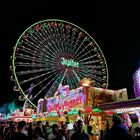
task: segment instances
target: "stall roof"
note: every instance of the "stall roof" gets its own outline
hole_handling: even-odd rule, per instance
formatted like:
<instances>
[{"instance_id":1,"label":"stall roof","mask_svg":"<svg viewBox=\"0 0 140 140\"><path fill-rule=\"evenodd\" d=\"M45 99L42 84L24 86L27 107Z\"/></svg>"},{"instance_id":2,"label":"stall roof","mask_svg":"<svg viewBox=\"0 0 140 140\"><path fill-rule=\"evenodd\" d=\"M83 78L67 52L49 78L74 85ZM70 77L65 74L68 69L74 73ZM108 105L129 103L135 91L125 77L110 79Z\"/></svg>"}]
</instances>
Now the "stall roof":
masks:
<instances>
[{"instance_id":1,"label":"stall roof","mask_svg":"<svg viewBox=\"0 0 140 140\"><path fill-rule=\"evenodd\" d=\"M132 107L136 107L140 106L140 98L136 99L132 99L125 101L114 102L101 104L98 106L100 109L107 110L115 109L124 108Z\"/></svg>"}]
</instances>

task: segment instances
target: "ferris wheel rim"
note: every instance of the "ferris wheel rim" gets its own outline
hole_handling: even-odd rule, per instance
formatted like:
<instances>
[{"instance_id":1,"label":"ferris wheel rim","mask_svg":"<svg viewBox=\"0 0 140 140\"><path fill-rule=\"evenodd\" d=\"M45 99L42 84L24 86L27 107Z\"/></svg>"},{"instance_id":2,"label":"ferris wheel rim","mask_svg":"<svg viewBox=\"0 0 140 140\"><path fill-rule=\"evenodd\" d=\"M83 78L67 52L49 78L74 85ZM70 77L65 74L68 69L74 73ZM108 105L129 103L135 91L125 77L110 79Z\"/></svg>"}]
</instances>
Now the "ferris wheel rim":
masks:
<instances>
[{"instance_id":1,"label":"ferris wheel rim","mask_svg":"<svg viewBox=\"0 0 140 140\"><path fill-rule=\"evenodd\" d=\"M106 88L108 87L108 83L109 77L107 63L103 53L100 47L92 36L83 29L75 24L72 23L68 21L57 19L45 19L47 20L42 20L35 23L30 26L25 30L24 31L19 37L17 41L16 42L15 46L14 47L13 55L11 56L13 56L12 59L13 73L18 87L20 91L33 106L36 107L36 105L27 97L26 96L23 90L22 89L21 85L19 84L19 80L18 80L15 68L15 62L16 50L18 46L18 44L23 35L31 28L38 24L40 24L46 22L51 22L56 21L69 24L72 25L77 28L84 32L84 33L90 37L90 39L92 39L94 43L95 43L99 50L103 58L105 65L107 79L105 80L107 80L106 84Z\"/></svg>"}]
</instances>

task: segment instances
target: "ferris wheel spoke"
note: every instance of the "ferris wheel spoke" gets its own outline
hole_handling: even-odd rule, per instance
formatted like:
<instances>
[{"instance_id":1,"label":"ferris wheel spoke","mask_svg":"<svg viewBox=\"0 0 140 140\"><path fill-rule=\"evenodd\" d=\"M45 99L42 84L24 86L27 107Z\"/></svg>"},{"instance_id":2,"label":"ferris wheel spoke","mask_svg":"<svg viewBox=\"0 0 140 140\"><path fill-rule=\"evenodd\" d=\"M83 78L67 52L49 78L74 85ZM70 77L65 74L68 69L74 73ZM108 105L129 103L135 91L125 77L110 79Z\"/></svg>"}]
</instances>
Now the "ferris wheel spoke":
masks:
<instances>
[{"instance_id":1,"label":"ferris wheel spoke","mask_svg":"<svg viewBox=\"0 0 140 140\"><path fill-rule=\"evenodd\" d=\"M52 24L48 24L48 30L51 36L57 47L58 50L58 46L56 45L58 45L58 41L55 33L53 29L54 27L52 26L55 26L51 23Z\"/></svg>"},{"instance_id":2,"label":"ferris wheel spoke","mask_svg":"<svg viewBox=\"0 0 140 140\"><path fill-rule=\"evenodd\" d=\"M76 61L82 61L84 59L80 59L84 57L91 55L90 54L93 50L92 48L92 50L85 53L79 57L77 59L76 57L73 59L76 59ZM91 57L93 58L97 56L97 54L95 54ZM88 54L89 54L90 55L88 55Z\"/></svg>"},{"instance_id":3,"label":"ferris wheel spoke","mask_svg":"<svg viewBox=\"0 0 140 140\"><path fill-rule=\"evenodd\" d=\"M98 65L93 65L93 68L96 69L101 69L106 67L101 65L96 66Z\"/></svg>"},{"instance_id":4,"label":"ferris wheel spoke","mask_svg":"<svg viewBox=\"0 0 140 140\"><path fill-rule=\"evenodd\" d=\"M56 72L58 72L58 74L54 73L51 75L47 76L47 78L45 78L42 80L40 81L39 79L39 82L32 87L34 88L40 85L44 82L51 78L52 76L56 74L57 75L59 76L60 75L62 70L61 70ZM27 90L23 92L27 93L29 91Z\"/></svg>"},{"instance_id":5,"label":"ferris wheel spoke","mask_svg":"<svg viewBox=\"0 0 140 140\"><path fill-rule=\"evenodd\" d=\"M33 67L31 66L38 67L47 67L47 63L50 62L54 62L50 60L50 61L47 59L42 60L42 58L35 60L37 59L31 59L33 58L29 59L28 57L28 59L24 57L19 57L19 56L16 58L20 58L20 61L15 63L16 66L29 66ZM29 62L26 62L25 64L24 60L28 60ZM56 66L53 64L51 64L51 66ZM31 61L32 61L32 63L30 62ZM22 61L21 62L21 60L22 60ZM30 61L29 61L29 60L30 60Z\"/></svg>"},{"instance_id":6,"label":"ferris wheel spoke","mask_svg":"<svg viewBox=\"0 0 140 140\"><path fill-rule=\"evenodd\" d=\"M88 40L88 37L85 37L80 44L76 49L74 52L74 55L77 55L77 53L79 50L80 48L81 50L83 43L84 45L84 42Z\"/></svg>"},{"instance_id":7,"label":"ferris wheel spoke","mask_svg":"<svg viewBox=\"0 0 140 140\"><path fill-rule=\"evenodd\" d=\"M70 56L71 53L70 46L69 47L70 37L70 28L72 28L68 25L66 25L65 29L66 27L65 40L66 40L65 47L67 48L67 52Z\"/></svg>"},{"instance_id":8,"label":"ferris wheel spoke","mask_svg":"<svg viewBox=\"0 0 140 140\"><path fill-rule=\"evenodd\" d=\"M42 67L46 68L46 65L45 65L41 63L25 63L21 62L17 62L15 63L16 67L29 67L33 68L31 67L38 68Z\"/></svg>"},{"instance_id":9,"label":"ferris wheel spoke","mask_svg":"<svg viewBox=\"0 0 140 140\"><path fill-rule=\"evenodd\" d=\"M33 56L32 58L32 56L20 54L18 53L16 57L16 59L19 58L20 59L20 62L16 62L15 64L19 64L17 65L22 66L23 63L26 67L26 64L29 65L30 63L29 62L32 62L33 66L35 63L36 62L42 65L46 63L44 62L48 59L43 60L45 61L41 60L44 58L39 57L41 58L37 58ZM27 62L29 63L25 63L21 62L21 61L25 61L23 60L29 61Z\"/></svg>"},{"instance_id":10,"label":"ferris wheel spoke","mask_svg":"<svg viewBox=\"0 0 140 140\"><path fill-rule=\"evenodd\" d=\"M83 70L89 69L91 73L93 73L97 75L101 75L100 76L107 74L103 71L100 71L103 69L96 71L98 70L96 70L91 66L93 65L85 66L84 65L81 67L79 67ZM86 67L85 69L83 68Z\"/></svg>"},{"instance_id":11,"label":"ferris wheel spoke","mask_svg":"<svg viewBox=\"0 0 140 140\"><path fill-rule=\"evenodd\" d=\"M95 80L98 85L102 85L99 83L102 82L101 79L98 78L97 80L97 77L94 76L94 78L92 75L88 74L83 71L82 71L78 73L84 77L87 77L87 75L89 79L90 78L94 80Z\"/></svg>"},{"instance_id":12,"label":"ferris wheel spoke","mask_svg":"<svg viewBox=\"0 0 140 140\"><path fill-rule=\"evenodd\" d=\"M54 44L57 44L57 48L58 50L56 51L61 52L62 52L63 49L60 47L63 47L61 44L62 41L60 41L60 34L58 30L57 25L56 23L52 23L49 27L50 27L52 33L51 34L53 38L54 38L56 43Z\"/></svg>"},{"instance_id":13,"label":"ferris wheel spoke","mask_svg":"<svg viewBox=\"0 0 140 140\"><path fill-rule=\"evenodd\" d=\"M51 79L41 90L37 93L36 94L31 100L31 101L35 99L47 86L53 81L57 78L58 75L55 75L54 78Z\"/></svg>"},{"instance_id":14,"label":"ferris wheel spoke","mask_svg":"<svg viewBox=\"0 0 140 140\"><path fill-rule=\"evenodd\" d=\"M39 53L45 52L43 53L48 53L48 49L52 54L54 54L54 50L53 53L51 49L48 48L51 46L52 46L52 44L48 42L45 41L47 40L43 37L42 36L43 40L43 41L38 44L41 44L37 47L38 49L35 50L40 52ZM29 36L31 40L32 39L34 42L34 37L36 41L37 40L35 36L31 35L33 36ZM47 47L47 51L46 49ZM41 47L39 47L39 46L40 46ZM44 50L44 48L45 48L45 49Z\"/></svg>"},{"instance_id":15,"label":"ferris wheel spoke","mask_svg":"<svg viewBox=\"0 0 140 140\"><path fill-rule=\"evenodd\" d=\"M57 45L59 49L59 52L63 52L63 47L62 43L63 43L60 36L61 36L59 30L58 31L58 26L56 22L53 24L53 27L54 35L57 41Z\"/></svg>"},{"instance_id":16,"label":"ferris wheel spoke","mask_svg":"<svg viewBox=\"0 0 140 140\"><path fill-rule=\"evenodd\" d=\"M67 52L66 47L64 46L66 46L65 33L64 29L64 25L63 22L60 26L61 37L62 39L64 52Z\"/></svg>"},{"instance_id":17,"label":"ferris wheel spoke","mask_svg":"<svg viewBox=\"0 0 140 140\"><path fill-rule=\"evenodd\" d=\"M27 37L26 39L22 39L24 40L24 44L33 49L34 50L41 49L39 47L40 43L39 45L35 44L32 40L32 43ZM22 43L22 45L23 45L23 44Z\"/></svg>"},{"instance_id":18,"label":"ferris wheel spoke","mask_svg":"<svg viewBox=\"0 0 140 140\"><path fill-rule=\"evenodd\" d=\"M91 74L88 73L87 75L91 78L97 81L102 82L104 81L104 79L98 76ZM82 70L82 72L83 72L83 71Z\"/></svg>"},{"instance_id":19,"label":"ferris wheel spoke","mask_svg":"<svg viewBox=\"0 0 140 140\"><path fill-rule=\"evenodd\" d=\"M96 55L92 55L94 56L90 56L80 60L77 62L81 62L91 60L93 57L94 59ZM102 60L97 60L100 61Z\"/></svg>"},{"instance_id":20,"label":"ferris wheel spoke","mask_svg":"<svg viewBox=\"0 0 140 140\"><path fill-rule=\"evenodd\" d=\"M86 65L92 64L96 64L102 61L100 60L91 60L93 61L82 62L79 64Z\"/></svg>"},{"instance_id":21,"label":"ferris wheel spoke","mask_svg":"<svg viewBox=\"0 0 140 140\"><path fill-rule=\"evenodd\" d=\"M71 90L73 86L74 88L75 86L72 80L72 79L68 79L70 86Z\"/></svg>"},{"instance_id":22,"label":"ferris wheel spoke","mask_svg":"<svg viewBox=\"0 0 140 140\"><path fill-rule=\"evenodd\" d=\"M48 29L48 26L44 26L41 30L43 35L44 35L46 40L44 41L47 43L51 46L51 48L55 53L56 56L57 54L57 50L56 52L57 48L56 46L57 46L55 42L53 40L51 36L46 29Z\"/></svg>"},{"instance_id":23,"label":"ferris wheel spoke","mask_svg":"<svg viewBox=\"0 0 140 140\"><path fill-rule=\"evenodd\" d=\"M66 82L68 82L70 86L70 88L75 87L75 86L72 80L73 77L69 71L69 75L66 79Z\"/></svg>"},{"instance_id":24,"label":"ferris wheel spoke","mask_svg":"<svg viewBox=\"0 0 140 140\"><path fill-rule=\"evenodd\" d=\"M43 45L47 50L44 51L47 52L48 52L48 50L52 53L50 54L56 56L57 54L57 52L55 48L54 50L55 45L51 44L53 43L48 42L47 43L45 39L45 43L44 41ZM50 50L48 46L48 44L51 48ZM56 48L58 48L57 46Z\"/></svg>"},{"instance_id":25,"label":"ferris wheel spoke","mask_svg":"<svg viewBox=\"0 0 140 140\"><path fill-rule=\"evenodd\" d=\"M53 95L54 90L56 91L54 92L56 92L59 85L60 83L61 85L64 80L65 76L67 72L67 67L64 71L64 69L59 73L58 77L57 77L48 91L46 97L52 97ZM55 88L56 89L54 89L54 88Z\"/></svg>"},{"instance_id":26,"label":"ferris wheel spoke","mask_svg":"<svg viewBox=\"0 0 140 140\"><path fill-rule=\"evenodd\" d=\"M29 40L35 44L38 45L36 44L42 45L44 41L44 39L43 37L41 41L39 37L38 39L35 35L36 35L36 32L33 33L30 33L28 36L28 40ZM27 39L26 37L25 40Z\"/></svg>"},{"instance_id":27,"label":"ferris wheel spoke","mask_svg":"<svg viewBox=\"0 0 140 140\"><path fill-rule=\"evenodd\" d=\"M59 52L59 48L58 43L54 35L54 33L51 27L52 26L48 24L47 32L48 31L49 32L51 40L53 41L55 45L54 45L56 52Z\"/></svg>"},{"instance_id":28,"label":"ferris wheel spoke","mask_svg":"<svg viewBox=\"0 0 140 140\"><path fill-rule=\"evenodd\" d=\"M36 58L31 56L18 53L19 54L15 54L17 55L16 58L20 58L26 60L32 61Z\"/></svg>"},{"instance_id":29,"label":"ferris wheel spoke","mask_svg":"<svg viewBox=\"0 0 140 140\"><path fill-rule=\"evenodd\" d=\"M62 40L62 43L63 53L66 53L67 51L66 45L65 34L64 27L63 23L59 24L60 26L59 27Z\"/></svg>"},{"instance_id":30,"label":"ferris wheel spoke","mask_svg":"<svg viewBox=\"0 0 140 140\"><path fill-rule=\"evenodd\" d=\"M75 78L73 75L74 74L71 74L72 80L75 86L75 88L79 86L78 85L79 80L78 77L79 79L78 75L76 73L77 76L78 78ZM73 73L73 72L72 71L72 73Z\"/></svg>"},{"instance_id":31,"label":"ferris wheel spoke","mask_svg":"<svg viewBox=\"0 0 140 140\"><path fill-rule=\"evenodd\" d=\"M65 85L69 85L69 86L71 90L71 84L68 78L66 78L65 81L66 81Z\"/></svg>"},{"instance_id":32,"label":"ferris wheel spoke","mask_svg":"<svg viewBox=\"0 0 140 140\"><path fill-rule=\"evenodd\" d=\"M25 47L19 49L23 52L22 53L24 52L29 54L27 55L33 55L31 56L38 58L40 58L44 55L41 53L37 53L35 50L33 53L31 49L29 50L30 49L26 50ZM22 55L21 52L20 54Z\"/></svg>"},{"instance_id":33,"label":"ferris wheel spoke","mask_svg":"<svg viewBox=\"0 0 140 140\"><path fill-rule=\"evenodd\" d=\"M33 56L28 55L30 54L26 55L22 54L24 53L16 53L17 57L16 55L16 58L21 58L21 59L33 61L34 59L34 62L36 58L37 60L37 62L41 62L38 60L42 57L35 58L37 57Z\"/></svg>"},{"instance_id":34,"label":"ferris wheel spoke","mask_svg":"<svg viewBox=\"0 0 140 140\"><path fill-rule=\"evenodd\" d=\"M39 79L38 85L37 83L35 86L35 87L41 84L46 81L48 81L51 77L55 75L55 77L61 76L60 75L62 72L62 70L58 70L60 71L57 71L53 73L48 76L46 76L48 77L44 79L40 81Z\"/></svg>"},{"instance_id":35,"label":"ferris wheel spoke","mask_svg":"<svg viewBox=\"0 0 140 140\"><path fill-rule=\"evenodd\" d=\"M83 72L87 75L89 75L92 71L86 68L81 69L81 72Z\"/></svg>"},{"instance_id":36,"label":"ferris wheel spoke","mask_svg":"<svg viewBox=\"0 0 140 140\"><path fill-rule=\"evenodd\" d=\"M76 47L78 44L79 43L80 43L79 39L81 38L82 32L79 33L74 45L73 46L73 52L75 55Z\"/></svg>"},{"instance_id":37,"label":"ferris wheel spoke","mask_svg":"<svg viewBox=\"0 0 140 140\"><path fill-rule=\"evenodd\" d=\"M48 75L52 73L55 73L56 71L57 70L53 70L51 71L47 72L49 73L44 73L40 75L33 77L27 80L21 81L20 84L21 84L34 80L42 77Z\"/></svg>"},{"instance_id":38,"label":"ferris wheel spoke","mask_svg":"<svg viewBox=\"0 0 140 140\"><path fill-rule=\"evenodd\" d=\"M60 75L63 77L62 78L60 83L62 83L64 79L66 74L67 74L67 70L69 69L65 68L67 69L63 69L64 73L65 74ZM65 70L65 71L64 72L64 70ZM63 75L64 76L62 76L62 75Z\"/></svg>"},{"instance_id":39,"label":"ferris wheel spoke","mask_svg":"<svg viewBox=\"0 0 140 140\"><path fill-rule=\"evenodd\" d=\"M29 41L29 39L25 39L25 43L28 47L32 48L35 52L38 52L39 54L42 54L42 53L47 53L47 54L50 54L48 51L50 51L51 52L51 54L53 54L56 55L56 51L53 48L50 42L47 43L47 44L46 43L43 49L40 48L40 44L39 45L36 45L36 44L30 41ZM47 52L46 49L44 49L44 48L47 48ZM48 48L51 47L51 49ZM49 44L47 45L47 44ZM53 51L55 51L53 52ZM52 50L53 50L53 51ZM54 53L55 52L55 53Z\"/></svg>"},{"instance_id":40,"label":"ferris wheel spoke","mask_svg":"<svg viewBox=\"0 0 140 140\"><path fill-rule=\"evenodd\" d=\"M36 39L41 42L40 43L40 44L44 44L45 38L41 33L41 31L40 33L41 29L38 30L37 28L35 34L36 35Z\"/></svg>"},{"instance_id":41,"label":"ferris wheel spoke","mask_svg":"<svg viewBox=\"0 0 140 140\"><path fill-rule=\"evenodd\" d=\"M95 81L94 86L97 87L103 87L103 85Z\"/></svg>"},{"instance_id":42,"label":"ferris wheel spoke","mask_svg":"<svg viewBox=\"0 0 140 140\"><path fill-rule=\"evenodd\" d=\"M30 45L30 46L34 51L35 52L39 55L47 54L48 55L53 57L57 54L55 50L52 46L54 46L49 42L48 42L42 45L42 44L35 46L37 47L31 46L34 44L31 42L29 40L27 45ZM31 44L29 44L29 43L30 43ZM42 46L42 47L41 48L41 46ZM52 52L52 50L53 50L53 51ZM50 55L50 53L51 53L51 54Z\"/></svg>"},{"instance_id":43,"label":"ferris wheel spoke","mask_svg":"<svg viewBox=\"0 0 140 140\"><path fill-rule=\"evenodd\" d=\"M72 54L74 52L72 47L74 46L75 40L76 35L77 31L74 27L72 30L71 40L70 41L70 45L69 45L71 48Z\"/></svg>"},{"instance_id":44,"label":"ferris wheel spoke","mask_svg":"<svg viewBox=\"0 0 140 140\"><path fill-rule=\"evenodd\" d=\"M83 49L76 55L75 55L74 59L78 60L81 58L89 54L93 51L95 50L93 49L86 51L85 50L89 47L91 47L92 43L91 41L90 43L87 43L89 44L84 47L80 47ZM80 55L81 55L79 58L78 56ZM80 54L82 54L84 55L82 55ZM76 58L78 57L78 58L78 59ZM85 52L84 53L84 51L85 51Z\"/></svg>"},{"instance_id":45,"label":"ferris wheel spoke","mask_svg":"<svg viewBox=\"0 0 140 140\"><path fill-rule=\"evenodd\" d=\"M47 73L49 69L48 68L44 68L44 69L30 70L17 72L16 71L17 75L22 75L34 73L45 72L46 71ZM52 69L51 68L51 70L52 70Z\"/></svg>"},{"instance_id":46,"label":"ferris wheel spoke","mask_svg":"<svg viewBox=\"0 0 140 140\"><path fill-rule=\"evenodd\" d=\"M50 53L51 51L51 55L56 56L57 54L56 49L54 49L55 44L51 41L51 38L49 41L49 38L44 37L44 41L42 47L44 51L44 53L49 53L50 55L49 51Z\"/></svg>"},{"instance_id":47,"label":"ferris wheel spoke","mask_svg":"<svg viewBox=\"0 0 140 140\"><path fill-rule=\"evenodd\" d=\"M46 62L53 62L53 56L50 60L50 56L46 56L48 55L44 56L40 55L41 56L35 57L36 55L33 56L21 54L22 53L15 53L17 54L17 58L19 58L24 60L33 61L31 62L35 62L39 63L37 62L44 64L42 63L46 64ZM35 52L34 54L36 54ZM44 57L44 58L43 59L43 57Z\"/></svg>"},{"instance_id":48,"label":"ferris wheel spoke","mask_svg":"<svg viewBox=\"0 0 140 140\"><path fill-rule=\"evenodd\" d=\"M73 72L76 77L79 82L80 80L80 79L76 72L75 71L74 69Z\"/></svg>"},{"instance_id":49,"label":"ferris wheel spoke","mask_svg":"<svg viewBox=\"0 0 140 140\"><path fill-rule=\"evenodd\" d=\"M26 47L22 45L22 47L21 45L19 49L18 47L16 51L18 53L20 49L22 51L30 54L33 55L32 50L32 49Z\"/></svg>"}]
</instances>

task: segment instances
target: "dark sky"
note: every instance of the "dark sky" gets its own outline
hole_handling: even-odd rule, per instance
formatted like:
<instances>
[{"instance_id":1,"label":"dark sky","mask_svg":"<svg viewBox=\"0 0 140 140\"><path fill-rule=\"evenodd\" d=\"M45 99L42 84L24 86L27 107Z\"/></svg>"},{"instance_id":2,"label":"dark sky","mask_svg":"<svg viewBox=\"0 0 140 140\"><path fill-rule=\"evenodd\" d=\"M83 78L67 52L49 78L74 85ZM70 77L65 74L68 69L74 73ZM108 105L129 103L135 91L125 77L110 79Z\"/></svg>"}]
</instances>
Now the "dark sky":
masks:
<instances>
[{"instance_id":1,"label":"dark sky","mask_svg":"<svg viewBox=\"0 0 140 140\"><path fill-rule=\"evenodd\" d=\"M9 70L10 64L10 57L12 54L13 48L18 38L24 30L34 23L41 20L53 18L66 20L75 24L82 28L90 34L96 41L100 47L103 52L106 59L108 65L109 77L109 87L107 88L113 89L128 88L129 98L133 93L133 84L132 75L139 65L140 59L140 13L136 5L131 3L127 5L120 3L116 3L108 5L107 3L94 3L96 4L85 3L81 6L82 5L76 5L73 3L69 4L68 2L65 6L59 6L53 7L54 4L50 4L40 7L41 8L25 5L27 6L22 8L17 6L14 12L12 9L14 8L10 8L8 12L2 10L0 13L0 60L0 105L11 100L17 96L11 92L12 86L10 79L10 74Z\"/></svg>"}]
</instances>

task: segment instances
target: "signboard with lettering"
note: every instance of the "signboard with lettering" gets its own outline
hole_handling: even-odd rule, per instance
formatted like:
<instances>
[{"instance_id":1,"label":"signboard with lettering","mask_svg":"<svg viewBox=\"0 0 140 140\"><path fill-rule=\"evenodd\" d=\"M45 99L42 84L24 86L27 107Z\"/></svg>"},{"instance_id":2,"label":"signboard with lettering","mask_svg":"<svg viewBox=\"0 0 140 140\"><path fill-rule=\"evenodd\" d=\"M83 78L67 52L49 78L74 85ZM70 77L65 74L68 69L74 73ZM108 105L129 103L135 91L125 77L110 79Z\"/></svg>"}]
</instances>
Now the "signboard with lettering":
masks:
<instances>
[{"instance_id":1,"label":"signboard with lettering","mask_svg":"<svg viewBox=\"0 0 140 140\"><path fill-rule=\"evenodd\" d=\"M83 88L81 87L78 88L73 90L66 90L69 92L67 92L64 90L58 93L53 97L48 99L47 102L46 106L48 114L49 113L53 111L60 112L61 110L66 111L68 111L72 109L73 108L78 108L76 109L84 108L85 96L83 92Z\"/></svg>"},{"instance_id":2,"label":"signboard with lettering","mask_svg":"<svg viewBox=\"0 0 140 140\"><path fill-rule=\"evenodd\" d=\"M115 92L114 96L114 100L117 101L124 101L128 100L127 89L125 88L117 90L113 91Z\"/></svg>"},{"instance_id":3,"label":"signboard with lettering","mask_svg":"<svg viewBox=\"0 0 140 140\"><path fill-rule=\"evenodd\" d=\"M100 88L93 87L89 87L87 91L87 105L88 107L92 107L93 108L98 106L98 104L109 102L112 102L113 101L113 97L114 91L112 90L108 90Z\"/></svg>"},{"instance_id":4,"label":"signboard with lettering","mask_svg":"<svg viewBox=\"0 0 140 140\"><path fill-rule=\"evenodd\" d=\"M87 106L90 107L96 107L100 104L106 103L119 101L123 101L128 100L127 94L127 90L126 89L114 90L105 89L93 87L89 87L87 90Z\"/></svg>"}]
</instances>

